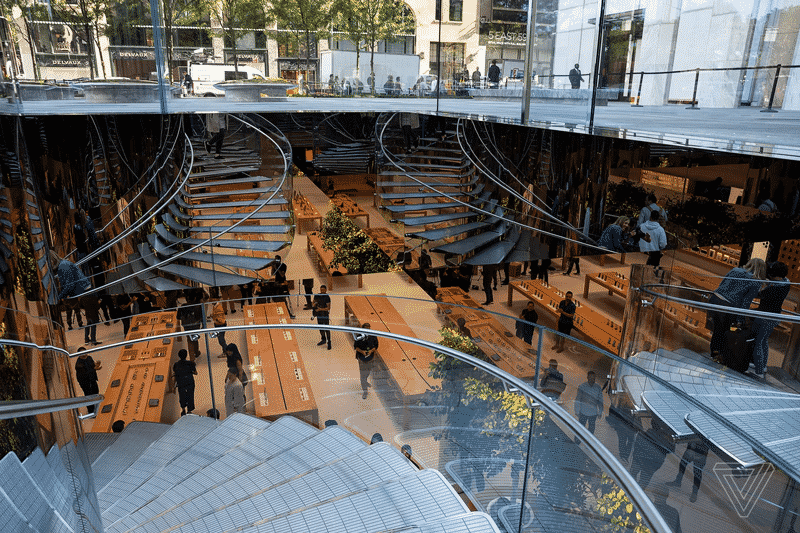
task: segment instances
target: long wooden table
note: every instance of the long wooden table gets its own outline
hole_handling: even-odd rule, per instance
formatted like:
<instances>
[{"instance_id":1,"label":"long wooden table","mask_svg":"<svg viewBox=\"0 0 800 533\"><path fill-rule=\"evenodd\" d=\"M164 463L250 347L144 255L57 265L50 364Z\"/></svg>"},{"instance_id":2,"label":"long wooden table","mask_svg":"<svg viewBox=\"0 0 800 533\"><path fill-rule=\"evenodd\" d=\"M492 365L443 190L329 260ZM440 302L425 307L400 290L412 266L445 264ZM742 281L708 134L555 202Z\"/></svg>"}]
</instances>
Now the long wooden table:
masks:
<instances>
[{"instance_id":1,"label":"long wooden table","mask_svg":"<svg viewBox=\"0 0 800 533\"><path fill-rule=\"evenodd\" d=\"M296 338L294 330L272 329L255 329L246 331L250 370L256 416L271 420L290 414L318 426L318 411L312 389ZM246 305L243 310L246 324L291 324L285 302L264 304Z\"/></svg>"},{"instance_id":2,"label":"long wooden table","mask_svg":"<svg viewBox=\"0 0 800 533\"><path fill-rule=\"evenodd\" d=\"M532 347L514 335L493 315L483 310L477 302L461 289L457 287L440 288L437 292L437 304L440 310L455 327L459 318L464 318L466 327L470 330L474 342L493 362L497 366L515 376L525 379L531 379L536 375L535 351Z\"/></svg>"},{"instance_id":3,"label":"long wooden table","mask_svg":"<svg viewBox=\"0 0 800 533\"><path fill-rule=\"evenodd\" d=\"M584 334L596 345L612 353L619 354L622 329L621 325L599 313L586 304L574 299L577 308L574 319L574 328ZM543 309L557 318L561 315L558 306L565 296L564 292L538 279L527 281L511 281L508 286L508 305L511 306L513 299L513 291L519 292L528 299L539 303Z\"/></svg>"},{"instance_id":4,"label":"long wooden table","mask_svg":"<svg viewBox=\"0 0 800 533\"><path fill-rule=\"evenodd\" d=\"M296 192L293 198L292 204L294 209L294 213L297 223L298 233L303 234L303 229L307 223L312 223L317 220L320 229L321 229L323 217L314 205L303 195Z\"/></svg>"},{"instance_id":5,"label":"long wooden table","mask_svg":"<svg viewBox=\"0 0 800 533\"><path fill-rule=\"evenodd\" d=\"M329 288L333 288L333 275L345 275L348 273L346 269L340 266L335 268L331 266L334 254L333 251L325 249L322 239L316 232L312 232L307 237L307 248L313 255L316 261L319 270L326 274L327 284ZM359 274L359 288L362 284L361 277Z\"/></svg>"},{"instance_id":6,"label":"long wooden table","mask_svg":"<svg viewBox=\"0 0 800 533\"><path fill-rule=\"evenodd\" d=\"M370 214L362 208L346 194L342 193L337 193L332 198L333 203L337 206L346 217L354 220L360 217L364 217L366 220L366 228L370 227Z\"/></svg>"},{"instance_id":7,"label":"long wooden table","mask_svg":"<svg viewBox=\"0 0 800 533\"><path fill-rule=\"evenodd\" d=\"M440 387L440 381L429 376L431 364L437 362L432 351L415 345L386 338L379 338L378 354L389 373L405 397L419 397L428 391ZM348 324L359 326L368 322L373 330L390 332L411 337L417 336L386 297L378 295L364 296L345 296L344 303L344 315Z\"/></svg>"},{"instance_id":8,"label":"long wooden table","mask_svg":"<svg viewBox=\"0 0 800 533\"><path fill-rule=\"evenodd\" d=\"M374 228L368 228L363 231L373 240L382 251L394 261L400 253L404 253L406 249L406 243L404 238L386 228L378 227ZM419 253L413 250L411 253L412 262L408 265L404 266L408 269L414 269L419 268Z\"/></svg>"},{"instance_id":9,"label":"long wooden table","mask_svg":"<svg viewBox=\"0 0 800 533\"><path fill-rule=\"evenodd\" d=\"M111 425L118 420L122 420L127 425L133 421L161 422L164 401L170 373L174 339L140 340L152 336L176 331L176 311L166 311L137 316L133 320L126 339L131 342L123 347L118 360L110 377L110 381L92 428L96 432L112 432Z\"/></svg>"},{"instance_id":10,"label":"long wooden table","mask_svg":"<svg viewBox=\"0 0 800 533\"><path fill-rule=\"evenodd\" d=\"M624 298L627 298L630 282L625 276L614 271L602 272L594 274L585 274L585 279L583 297L588 300L589 292L589 287L591 282L595 283L608 290L608 295L616 294Z\"/></svg>"}]
</instances>

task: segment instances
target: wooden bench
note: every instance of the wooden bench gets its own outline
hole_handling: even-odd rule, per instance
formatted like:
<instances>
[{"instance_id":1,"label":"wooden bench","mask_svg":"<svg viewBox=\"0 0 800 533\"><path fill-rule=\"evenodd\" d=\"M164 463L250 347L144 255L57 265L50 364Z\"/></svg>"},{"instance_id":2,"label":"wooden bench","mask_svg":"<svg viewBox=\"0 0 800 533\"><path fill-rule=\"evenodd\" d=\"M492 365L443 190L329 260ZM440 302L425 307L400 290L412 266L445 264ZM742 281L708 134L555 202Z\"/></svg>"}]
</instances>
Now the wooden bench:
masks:
<instances>
[{"instance_id":1,"label":"wooden bench","mask_svg":"<svg viewBox=\"0 0 800 533\"><path fill-rule=\"evenodd\" d=\"M296 192L293 198L293 202L294 212L297 223L298 233L303 234L303 229L309 222L310 224L317 220L320 230L322 225L323 217L314 205L303 195Z\"/></svg>"},{"instance_id":2,"label":"wooden bench","mask_svg":"<svg viewBox=\"0 0 800 533\"><path fill-rule=\"evenodd\" d=\"M133 318L126 340L132 341L121 349L119 358L115 366L92 428L96 432L111 432L113 423L121 419L127 426L132 420L161 423L164 400L167 390L171 368L174 339L143 340L134 342L147 337L176 331L176 311L150 313Z\"/></svg>"},{"instance_id":3,"label":"wooden bench","mask_svg":"<svg viewBox=\"0 0 800 533\"><path fill-rule=\"evenodd\" d=\"M574 319L574 328L581 332L594 344L614 354L618 354L620 349L622 326L614 321L608 318L576 299L573 299L577 307ZM528 299L539 303L542 308L556 318L560 316L558 305L564 298L564 292L540 280L531 280L529 281L511 281L508 286L508 306L512 306L513 296L513 291L519 292Z\"/></svg>"},{"instance_id":4,"label":"wooden bench","mask_svg":"<svg viewBox=\"0 0 800 533\"><path fill-rule=\"evenodd\" d=\"M318 410L309 379L296 338L294 330L277 330L254 329L246 331L248 354L250 362L250 380L253 390L253 402L256 416L272 420L288 414L305 420L314 425L318 425ZM243 308L245 324L292 324L285 302L264 304L247 305Z\"/></svg>"},{"instance_id":5,"label":"wooden bench","mask_svg":"<svg viewBox=\"0 0 800 533\"><path fill-rule=\"evenodd\" d=\"M616 294L626 299L629 291L629 280L623 275L613 271L607 272L600 272L596 274L585 274L585 281L583 295L584 299L588 299L590 282L593 282L607 289L609 295Z\"/></svg>"},{"instance_id":6,"label":"wooden bench","mask_svg":"<svg viewBox=\"0 0 800 533\"><path fill-rule=\"evenodd\" d=\"M379 338L378 355L394 381L406 397L419 397L428 391L439 387L441 382L429 376L430 365L436 361L432 351L415 345L386 338ZM346 296L344 300L344 313L346 321L349 325L360 326L365 323L369 323L372 330L390 332L416 338L413 331L385 296Z\"/></svg>"}]
</instances>

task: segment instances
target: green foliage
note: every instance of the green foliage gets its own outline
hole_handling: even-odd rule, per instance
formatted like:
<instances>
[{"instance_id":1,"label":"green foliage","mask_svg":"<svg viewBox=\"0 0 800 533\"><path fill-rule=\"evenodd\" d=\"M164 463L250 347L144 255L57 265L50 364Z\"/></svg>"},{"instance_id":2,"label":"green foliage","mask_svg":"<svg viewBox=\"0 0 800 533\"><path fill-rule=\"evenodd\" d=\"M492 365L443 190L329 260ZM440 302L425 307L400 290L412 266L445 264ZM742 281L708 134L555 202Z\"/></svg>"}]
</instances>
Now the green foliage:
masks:
<instances>
[{"instance_id":1,"label":"green foliage","mask_svg":"<svg viewBox=\"0 0 800 533\"><path fill-rule=\"evenodd\" d=\"M261 0L206 0L213 21L220 25L223 31L224 41L231 44L234 57L234 65L238 70L237 44L239 39L250 32L247 28L263 28L266 24L266 18L264 4Z\"/></svg>"},{"instance_id":2,"label":"green foliage","mask_svg":"<svg viewBox=\"0 0 800 533\"><path fill-rule=\"evenodd\" d=\"M33 416L6 420L0 420L0 456L4 456L11 451L16 452L19 458L23 459L33 451L37 444ZM0 401L26 400L30 399L25 382L22 366L17 348L4 344L0 350ZM0 323L0 338L8 338L6 323Z\"/></svg>"},{"instance_id":3,"label":"green foliage","mask_svg":"<svg viewBox=\"0 0 800 533\"><path fill-rule=\"evenodd\" d=\"M595 511L607 520L608 526L603 530L609 533L649 533L650 529L646 527L640 514L634 510L633 505L623 490L617 486L613 479L603 472L600 486L594 493L594 505Z\"/></svg>"},{"instance_id":4,"label":"green foliage","mask_svg":"<svg viewBox=\"0 0 800 533\"><path fill-rule=\"evenodd\" d=\"M291 31L287 32L277 32L274 36L279 42L299 44L301 36L305 44L306 70L306 78L308 82L308 72L310 68L310 55L313 48L320 39L328 38L332 14L332 3L328 0L273 0L268 4L266 14L268 19L277 21L279 29Z\"/></svg>"},{"instance_id":5,"label":"green foliage","mask_svg":"<svg viewBox=\"0 0 800 533\"><path fill-rule=\"evenodd\" d=\"M334 267L342 266L351 274L364 274L394 271L398 268L392 261L374 242L371 238L351 220L344 216L339 208L331 204L331 208L323 220L321 235L325 249L333 251L334 255L330 265Z\"/></svg>"},{"instance_id":6,"label":"green foliage","mask_svg":"<svg viewBox=\"0 0 800 533\"><path fill-rule=\"evenodd\" d=\"M669 223L681 227L684 235L700 246L706 246L716 244L736 243L741 241L741 226L737 219L734 209L730 204L713 201L703 197L693 197L685 202L670 206L668 211Z\"/></svg>"},{"instance_id":7,"label":"green foliage","mask_svg":"<svg viewBox=\"0 0 800 533\"><path fill-rule=\"evenodd\" d=\"M38 267L34 256L30 233L27 227L24 223L20 223L16 231L17 264L15 285L18 291L22 292L28 300L33 301L40 300L40 287L38 275Z\"/></svg>"},{"instance_id":8,"label":"green foliage","mask_svg":"<svg viewBox=\"0 0 800 533\"><path fill-rule=\"evenodd\" d=\"M638 217L641 209L645 202L648 192L644 187L629 180L625 180L620 183L613 183L609 182L607 191L605 212L617 216L627 216L635 221ZM672 214L670 211L670 219Z\"/></svg>"}]
</instances>

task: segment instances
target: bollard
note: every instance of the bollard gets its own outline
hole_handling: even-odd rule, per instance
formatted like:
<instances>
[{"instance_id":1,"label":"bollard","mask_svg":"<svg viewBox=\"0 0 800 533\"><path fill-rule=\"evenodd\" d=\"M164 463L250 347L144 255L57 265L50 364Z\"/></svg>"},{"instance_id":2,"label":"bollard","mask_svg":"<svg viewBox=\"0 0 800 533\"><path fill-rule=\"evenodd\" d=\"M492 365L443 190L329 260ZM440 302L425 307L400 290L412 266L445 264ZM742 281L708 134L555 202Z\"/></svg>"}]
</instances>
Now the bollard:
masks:
<instances>
[{"instance_id":1,"label":"bollard","mask_svg":"<svg viewBox=\"0 0 800 533\"><path fill-rule=\"evenodd\" d=\"M778 64L776 67L776 73L774 79L770 97L768 108L760 111L762 112L777 113L777 110L773 109L773 104L782 65Z\"/></svg>"},{"instance_id":2,"label":"bollard","mask_svg":"<svg viewBox=\"0 0 800 533\"><path fill-rule=\"evenodd\" d=\"M699 109L697 106L697 97L696 99L698 85L699 81L699 77L700 69L697 67L696 72L692 101L691 106L685 109Z\"/></svg>"},{"instance_id":3,"label":"bollard","mask_svg":"<svg viewBox=\"0 0 800 533\"><path fill-rule=\"evenodd\" d=\"M641 72L638 89L638 91L635 104L632 104L632 107L644 107L639 103L640 101L642 86L643 82L644 72Z\"/></svg>"}]
</instances>

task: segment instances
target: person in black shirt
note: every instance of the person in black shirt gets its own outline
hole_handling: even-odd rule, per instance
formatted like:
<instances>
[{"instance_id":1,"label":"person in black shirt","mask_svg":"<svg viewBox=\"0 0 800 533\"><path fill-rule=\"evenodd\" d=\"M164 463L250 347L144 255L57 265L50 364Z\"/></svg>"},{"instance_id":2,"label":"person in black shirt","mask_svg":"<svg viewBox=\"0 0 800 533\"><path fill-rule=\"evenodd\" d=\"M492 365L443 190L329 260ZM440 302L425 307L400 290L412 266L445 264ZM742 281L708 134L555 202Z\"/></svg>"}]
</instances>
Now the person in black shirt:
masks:
<instances>
[{"instance_id":1,"label":"person in black shirt","mask_svg":"<svg viewBox=\"0 0 800 533\"><path fill-rule=\"evenodd\" d=\"M537 323L538 319L538 314L535 310L535 306L533 301L529 301L526 308L521 313L519 316L520 320L516 321L516 336L528 344L532 344L532 338L535 328L532 324Z\"/></svg>"},{"instance_id":2,"label":"person in black shirt","mask_svg":"<svg viewBox=\"0 0 800 533\"><path fill-rule=\"evenodd\" d=\"M123 336L126 337L130 327L131 317L133 313L133 304L137 298L136 295L130 296L125 293L123 293L115 296L115 305L117 309L117 313L123 325Z\"/></svg>"},{"instance_id":3,"label":"person in black shirt","mask_svg":"<svg viewBox=\"0 0 800 533\"><path fill-rule=\"evenodd\" d=\"M195 384L194 375L197 375L196 363L187 360L188 353L186 349L181 349L178 353L179 360L173 366L173 377L178 390L179 402L182 409L181 416L184 416L187 412L190 413L195 409L194 396Z\"/></svg>"},{"instance_id":4,"label":"person in black shirt","mask_svg":"<svg viewBox=\"0 0 800 533\"><path fill-rule=\"evenodd\" d=\"M92 357L87 354L82 354L77 357L75 365L76 378L85 396L99 394L98 379L97 370L101 367L100 363L94 361ZM90 414L95 412L95 405L90 405L86 407ZM84 346L77 349L79 353L85 351Z\"/></svg>"},{"instance_id":5,"label":"person in black shirt","mask_svg":"<svg viewBox=\"0 0 800 533\"><path fill-rule=\"evenodd\" d=\"M238 368L237 363L242 363L243 361L242 357L238 349L237 345L233 343L228 343L224 349L222 355L218 356L218 358L226 357L226 365L229 369L232 368Z\"/></svg>"},{"instance_id":6,"label":"person in black shirt","mask_svg":"<svg viewBox=\"0 0 800 533\"><path fill-rule=\"evenodd\" d=\"M427 250L423 249L420 257L418 262L420 270L423 276L427 279L427 272L432 266L432 261L430 256Z\"/></svg>"},{"instance_id":7,"label":"person in black shirt","mask_svg":"<svg viewBox=\"0 0 800 533\"><path fill-rule=\"evenodd\" d=\"M331 305L331 299L329 295L327 295L327 285L320 285L320 293L314 296L312 307L313 311L313 315L317 318L318 324L322 325L326 325L330 323L330 319L329 317ZM321 339L317 346L321 346L327 343L327 349L331 351L331 339L330 330L324 329L320 329Z\"/></svg>"},{"instance_id":8,"label":"person in black shirt","mask_svg":"<svg viewBox=\"0 0 800 533\"><path fill-rule=\"evenodd\" d=\"M186 296L187 302L178 309L177 314L177 318L181 323L182 329L187 332L201 328L202 322L203 307L197 294L189 290ZM192 339L191 335L187 335L187 342L190 361L194 361L200 354L198 338Z\"/></svg>"},{"instance_id":9,"label":"person in black shirt","mask_svg":"<svg viewBox=\"0 0 800 533\"><path fill-rule=\"evenodd\" d=\"M784 300L788 296L791 286L790 282L786 277L789 269L785 263L778 261L769 265L766 270L767 281L764 288L759 293L759 306L757 310L760 311L781 314ZM752 332L755 336L753 355L753 361L755 366L754 373L759 379L764 379L769 353L769 338L774 328L778 325L779 321L757 318L753 321Z\"/></svg>"},{"instance_id":10,"label":"person in black shirt","mask_svg":"<svg viewBox=\"0 0 800 533\"><path fill-rule=\"evenodd\" d=\"M357 339L354 344L355 354L359 364L360 380L363 393L361 398L366 400L368 393L368 389L372 385L368 383L368 379L372 371L374 357L379 345L377 336L364 334ZM370 323L364 323L361 327L364 329L370 329Z\"/></svg>"},{"instance_id":11,"label":"person in black shirt","mask_svg":"<svg viewBox=\"0 0 800 533\"><path fill-rule=\"evenodd\" d=\"M577 307L575 303L572 299L573 295L572 291L568 291L565 296L565 299L560 302L558 308L560 315L558 322L558 331L566 335L569 335L574 324L574 318ZM551 348L560 353L564 351L565 336L556 336L556 344Z\"/></svg>"}]
</instances>

